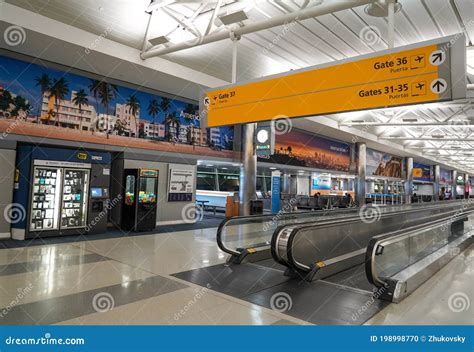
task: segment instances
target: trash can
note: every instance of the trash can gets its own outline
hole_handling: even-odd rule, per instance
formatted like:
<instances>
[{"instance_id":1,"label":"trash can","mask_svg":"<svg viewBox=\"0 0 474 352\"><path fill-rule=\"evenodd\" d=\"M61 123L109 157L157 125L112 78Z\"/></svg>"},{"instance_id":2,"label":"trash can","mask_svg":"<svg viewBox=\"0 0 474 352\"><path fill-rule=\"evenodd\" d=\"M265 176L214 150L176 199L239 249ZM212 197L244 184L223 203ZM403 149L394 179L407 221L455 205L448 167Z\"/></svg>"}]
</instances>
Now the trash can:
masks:
<instances>
[{"instance_id":1,"label":"trash can","mask_svg":"<svg viewBox=\"0 0 474 352\"><path fill-rule=\"evenodd\" d=\"M262 215L263 213L263 201L261 200L251 200L250 203L250 214L253 215Z\"/></svg>"}]
</instances>

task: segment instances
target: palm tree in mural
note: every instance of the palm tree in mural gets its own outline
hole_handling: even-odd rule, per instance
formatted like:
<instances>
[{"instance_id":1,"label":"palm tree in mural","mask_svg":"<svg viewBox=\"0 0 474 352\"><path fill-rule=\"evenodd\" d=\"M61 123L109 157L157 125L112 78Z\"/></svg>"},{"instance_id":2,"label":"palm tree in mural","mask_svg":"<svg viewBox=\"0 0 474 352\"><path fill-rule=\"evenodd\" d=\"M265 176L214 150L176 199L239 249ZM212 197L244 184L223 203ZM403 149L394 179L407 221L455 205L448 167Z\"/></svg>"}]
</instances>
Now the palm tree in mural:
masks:
<instances>
[{"instance_id":1,"label":"palm tree in mural","mask_svg":"<svg viewBox=\"0 0 474 352\"><path fill-rule=\"evenodd\" d=\"M55 97L54 98L56 111L56 120L55 125L59 127L59 101L64 100L65 96L69 93L69 89L67 81L62 77L59 79L55 79L50 89L50 94Z\"/></svg>"},{"instance_id":2,"label":"palm tree in mural","mask_svg":"<svg viewBox=\"0 0 474 352\"><path fill-rule=\"evenodd\" d=\"M184 109L183 111L184 113L184 120L187 124L188 125L187 130L187 142L192 145L194 145L196 141L194 139L193 129L195 128L195 123L196 119L194 117L196 113L196 106L192 104L188 103Z\"/></svg>"},{"instance_id":3,"label":"palm tree in mural","mask_svg":"<svg viewBox=\"0 0 474 352\"><path fill-rule=\"evenodd\" d=\"M0 110L5 112L5 113L9 112L10 108L11 108L11 104L13 104L13 100L12 95L7 89L3 89L5 90L1 91L2 93L0 96ZM7 117L7 114L4 114L5 117Z\"/></svg>"},{"instance_id":4,"label":"palm tree in mural","mask_svg":"<svg viewBox=\"0 0 474 352\"><path fill-rule=\"evenodd\" d=\"M165 120L165 123L168 127L168 140L174 143L178 142L180 127L180 123L179 119L176 115L176 112L172 112L171 114L168 114ZM170 131L170 127L174 127L175 132L174 133L174 137Z\"/></svg>"},{"instance_id":5,"label":"palm tree in mural","mask_svg":"<svg viewBox=\"0 0 474 352\"><path fill-rule=\"evenodd\" d=\"M102 81L91 79L88 87L90 92L94 98L94 99L96 103L96 112L98 116L99 113L99 93L101 82ZM98 120L97 116L93 126L92 131L92 135L94 132L98 127Z\"/></svg>"},{"instance_id":6,"label":"palm tree in mural","mask_svg":"<svg viewBox=\"0 0 474 352\"><path fill-rule=\"evenodd\" d=\"M11 112L11 116L15 118L16 119L20 118L21 119L26 120L31 110L31 104L27 103L26 99L20 96L16 96L13 100L12 102L14 106L14 107Z\"/></svg>"},{"instance_id":7,"label":"palm tree in mural","mask_svg":"<svg viewBox=\"0 0 474 352\"><path fill-rule=\"evenodd\" d=\"M40 87L40 91L41 93L38 110L38 114L37 117L36 122L39 123L39 119L41 114L43 101L43 97L44 97L46 92L50 90L51 86L51 80L49 76L49 75L44 73L44 74L35 78L36 84L35 86Z\"/></svg>"},{"instance_id":8,"label":"palm tree in mural","mask_svg":"<svg viewBox=\"0 0 474 352\"><path fill-rule=\"evenodd\" d=\"M83 117L83 112L82 107L89 104L88 98L86 92L82 89L77 92L76 93L72 100L73 104L78 107L80 115L80 121L79 130L82 131Z\"/></svg>"},{"instance_id":9,"label":"palm tree in mural","mask_svg":"<svg viewBox=\"0 0 474 352\"><path fill-rule=\"evenodd\" d=\"M148 114L152 116L153 132L153 139L155 139L155 120L160 110L160 107L156 99L152 99L149 103L148 108L147 110Z\"/></svg>"},{"instance_id":10,"label":"palm tree in mural","mask_svg":"<svg viewBox=\"0 0 474 352\"><path fill-rule=\"evenodd\" d=\"M138 130L139 128L137 119L137 115L138 111L140 108L140 102L134 93L128 98L126 105L130 108L130 112L133 116L135 121L136 133L135 137L137 138L139 137Z\"/></svg>"},{"instance_id":11,"label":"palm tree in mural","mask_svg":"<svg viewBox=\"0 0 474 352\"><path fill-rule=\"evenodd\" d=\"M90 92L96 101L96 106L97 114L99 114L99 101L105 109L106 114L108 120L110 102L117 96L118 92L118 88L116 85L106 82L102 80L101 81L97 80L91 80L89 87ZM106 125L107 139L109 136L109 129ZM95 124L95 129L98 129L98 118Z\"/></svg>"},{"instance_id":12,"label":"palm tree in mural","mask_svg":"<svg viewBox=\"0 0 474 352\"><path fill-rule=\"evenodd\" d=\"M160 103L160 109L163 113L165 118L164 118L166 134L166 138L169 140L171 139L170 126L168 123L169 121L167 113L170 107L170 99L165 97L162 97Z\"/></svg>"}]
</instances>

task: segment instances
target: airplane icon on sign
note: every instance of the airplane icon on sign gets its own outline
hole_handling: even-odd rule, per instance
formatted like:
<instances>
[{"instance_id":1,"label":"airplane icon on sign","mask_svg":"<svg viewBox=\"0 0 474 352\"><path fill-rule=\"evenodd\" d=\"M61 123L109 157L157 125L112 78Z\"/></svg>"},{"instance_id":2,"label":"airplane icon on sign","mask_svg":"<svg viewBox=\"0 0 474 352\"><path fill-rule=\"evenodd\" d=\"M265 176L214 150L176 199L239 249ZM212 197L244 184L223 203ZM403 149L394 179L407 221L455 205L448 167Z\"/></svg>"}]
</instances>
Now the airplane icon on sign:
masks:
<instances>
[{"instance_id":1,"label":"airplane icon on sign","mask_svg":"<svg viewBox=\"0 0 474 352\"><path fill-rule=\"evenodd\" d=\"M423 83L419 83L415 86L420 90L426 85Z\"/></svg>"},{"instance_id":2,"label":"airplane icon on sign","mask_svg":"<svg viewBox=\"0 0 474 352\"><path fill-rule=\"evenodd\" d=\"M418 55L414 60L418 62L418 63L422 63L421 62L424 58L424 56L422 56Z\"/></svg>"}]
</instances>

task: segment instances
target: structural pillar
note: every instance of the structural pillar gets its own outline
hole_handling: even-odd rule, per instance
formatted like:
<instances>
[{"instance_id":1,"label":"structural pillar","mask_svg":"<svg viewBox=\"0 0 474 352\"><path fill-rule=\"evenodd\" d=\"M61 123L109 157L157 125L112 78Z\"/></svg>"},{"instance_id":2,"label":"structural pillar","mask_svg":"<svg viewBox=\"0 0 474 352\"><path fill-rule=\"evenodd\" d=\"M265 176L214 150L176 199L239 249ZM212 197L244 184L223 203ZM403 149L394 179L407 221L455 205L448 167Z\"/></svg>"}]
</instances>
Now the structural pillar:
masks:
<instances>
[{"instance_id":1,"label":"structural pillar","mask_svg":"<svg viewBox=\"0 0 474 352\"><path fill-rule=\"evenodd\" d=\"M388 186L388 180L384 180L383 185L383 192L384 194L388 194L389 193Z\"/></svg>"},{"instance_id":2,"label":"structural pillar","mask_svg":"<svg viewBox=\"0 0 474 352\"><path fill-rule=\"evenodd\" d=\"M469 197L470 184L469 183L469 176L466 172L464 180L464 195L467 200Z\"/></svg>"},{"instance_id":3,"label":"structural pillar","mask_svg":"<svg viewBox=\"0 0 474 352\"><path fill-rule=\"evenodd\" d=\"M457 195L457 189L456 191L457 181L457 172L458 171L454 170L452 172L452 186L451 195L451 199L456 199Z\"/></svg>"},{"instance_id":4,"label":"structural pillar","mask_svg":"<svg viewBox=\"0 0 474 352\"><path fill-rule=\"evenodd\" d=\"M405 201L407 204L411 203L412 198L413 194L413 158L411 157L407 157L406 160L406 171L405 192Z\"/></svg>"},{"instance_id":5,"label":"structural pillar","mask_svg":"<svg viewBox=\"0 0 474 352\"><path fill-rule=\"evenodd\" d=\"M433 193L433 197L434 201L439 201L440 187L440 165L434 165L434 178Z\"/></svg>"},{"instance_id":6,"label":"structural pillar","mask_svg":"<svg viewBox=\"0 0 474 352\"><path fill-rule=\"evenodd\" d=\"M290 194L291 193L290 189L291 189L290 185L291 179L291 175L287 173L284 173L282 176L282 192L286 194Z\"/></svg>"},{"instance_id":7,"label":"structural pillar","mask_svg":"<svg viewBox=\"0 0 474 352\"><path fill-rule=\"evenodd\" d=\"M240 204L240 215L250 215L250 201L256 199L256 185L257 163L257 159L254 146L254 136L256 127L256 123L250 123L243 126L243 131L242 140L243 144L242 159L242 165L240 169L240 186L239 190Z\"/></svg>"},{"instance_id":8,"label":"structural pillar","mask_svg":"<svg viewBox=\"0 0 474 352\"><path fill-rule=\"evenodd\" d=\"M356 185L355 190L356 195L355 196L356 201L359 206L365 205L366 189L366 143L357 142L356 145L356 158L357 166L356 168L357 176L355 180Z\"/></svg>"}]
</instances>

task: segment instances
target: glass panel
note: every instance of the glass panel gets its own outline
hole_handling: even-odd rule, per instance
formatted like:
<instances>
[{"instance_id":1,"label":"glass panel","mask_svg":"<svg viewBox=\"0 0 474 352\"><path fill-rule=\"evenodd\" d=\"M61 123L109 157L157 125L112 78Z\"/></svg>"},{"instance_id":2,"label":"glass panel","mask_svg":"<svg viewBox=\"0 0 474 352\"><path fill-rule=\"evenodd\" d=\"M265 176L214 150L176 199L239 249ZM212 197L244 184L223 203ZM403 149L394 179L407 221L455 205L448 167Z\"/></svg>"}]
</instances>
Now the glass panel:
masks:
<instances>
[{"instance_id":1,"label":"glass panel","mask_svg":"<svg viewBox=\"0 0 474 352\"><path fill-rule=\"evenodd\" d=\"M125 185L125 204L129 205L133 205L134 204L135 196L135 176L131 175L127 175Z\"/></svg>"},{"instance_id":2,"label":"glass panel","mask_svg":"<svg viewBox=\"0 0 474 352\"><path fill-rule=\"evenodd\" d=\"M474 223L474 215L470 215L463 220L452 223L448 220L437 225L424 228L403 236L386 240L381 242L378 248L378 253L375 258L376 261L374 267L376 271L373 276L380 279L391 277L446 245L453 240L472 230Z\"/></svg>"},{"instance_id":3,"label":"glass panel","mask_svg":"<svg viewBox=\"0 0 474 352\"><path fill-rule=\"evenodd\" d=\"M30 231L41 231L58 229L58 224L61 182L61 169L55 168L35 167L33 173L33 184L31 200L31 210Z\"/></svg>"},{"instance_id":4,"label":"glass panel","mask_svg":"<svg viewBox=\"0 0 474 352\"><path fill-rule=\"evenodd\" d=\"M141 203L152 203L156 202L156 186L157 178L153 178L143 177L141 179L140 177L139 192L139 198L138 202Z\"/></svg>"},{"instance_id":5,"label":"glass panel","mask_svg":"<svg viewBox=\"0 0 474 352\"><path fill-rule=\"evenodd\" d=\"M62 202L61 217L61 228L77 228L86 226L88 197L89 179L89 170L71 169L65 169L64 174Z\"/></svg>"},{"instance_id":6,"label":"glass panel","mask_svg":"<svg viewBox=\"0 0 474 352\"><path fill-rule=\"evenodd\" d=\"M218 174L219 185L219 189L220 191L229 192L238 191L239 189L239 176L237 175L224 175L220 174L219 176Z\"/></svg>"},{"instance_id":7,"label":"glass panel","mask_svg":"<svg viewBox=\"0 0 474 352\"><path fill-rule=\"evenodd\" d=\"M357 215L358 209L353 209L349 210L343 209L336 209L329 212L325 211L312 211L293 213L290 212L290 206L283 206L282 211L277 214L271 214L253 217L237 218L230 219L222 229L221 235L221 239L225 246L233 250L240 248L247 248L270 243L273 233L278 226L308 222L317 221L320 219L328 220L333 218L342 214L353 215Z\"/></svg>"},{"instance_id":8,"label":"glass panel","mask_svg":"<svg viewBox=\"0 0 474 352\"><path fill-rule=\"evenodd\" d=\"M197 173L197 189L200 190L212 190L216 191L216 184L215 179L216 181L216 176L215 174L207 173Z\"/></svg>"}]
</instances>

